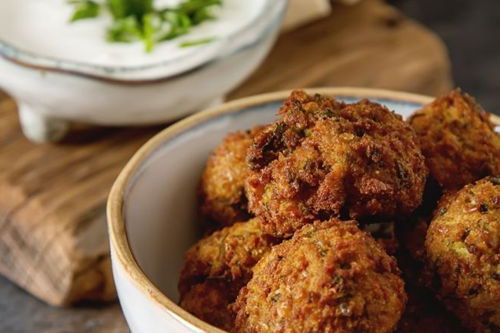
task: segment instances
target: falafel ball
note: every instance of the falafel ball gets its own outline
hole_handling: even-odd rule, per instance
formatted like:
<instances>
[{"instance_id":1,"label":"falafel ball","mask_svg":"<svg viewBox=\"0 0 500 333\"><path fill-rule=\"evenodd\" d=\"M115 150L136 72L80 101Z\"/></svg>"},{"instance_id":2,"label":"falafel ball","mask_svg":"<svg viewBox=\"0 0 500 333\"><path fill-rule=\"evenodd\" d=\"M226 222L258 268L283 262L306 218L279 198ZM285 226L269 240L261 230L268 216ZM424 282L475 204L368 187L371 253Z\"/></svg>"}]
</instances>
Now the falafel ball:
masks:
<instances>
[{"instance_id":1,"label":"falafel ball","mask_svg":"<svg viewBox=\"0 0 500 333\"><path fill-rule=\"evenodd\" d=\"M279 110L281 118L257 135L248 153L248 160L252 171L245 184L250 208L255 215L263 218L265 231L279 237L288 237L305 224L318 220L325 221L333 217L360 219L375 216L390 218L413 211L421 202L427 171L414 131L400 116L381 105L365 100L352 104L345 104L328 97L317 95L311 96L300 90L295 89Z\"/></svg>"},{"instance_id":2,"label":"falafel ball","mask_svg":"<svg viewBox=\"0 0 500 333\"><path fill-rule=\"evenodd\" d=\"M411 116L409 122L418 135L424 156L431 175L444 190L457 190L468 184L487 176L500 174L500 135L495 132L494 126L489 120L489 114L468 94L462 93L460 89L455 89L447 95L437 99Z\"/></svg>"},{"instance_id":3,"label":"falafel ball","mask_svg":"<svg viewBox=\"0 0 500 333\"><path fill-rule=\"evenodd\" d=\"M202 175L199 191L200 214L207 230L219 229L239 221L244 221L249 219L250 215L247 208L247 200L244 190L244 181L248 172L248 166L246 162L246 155L248 148L251 146L254 135L260 131L262 127L257 126L245 132L243 131L234 132L227 135L221 143L209 157L204 171Z\"/></svg>"},{"instance_id":4,"label":"falafel ball","mask_svg":"<svg viewBox=\"0 0 500 333\"><path fill-rule=\"evenodd\" d=\"M395 259L387 254L377 242L368 234L358 229L355 221L345 222L333 219L330 221L308 224L294 234L291 239L273 247L271 251L260 260L253 270L253 277L246 286L242 288L233 307L237 313L235 327L235 332L246 333L284 332L290 333L315 332L393 332L404 310L406 299L403 282L399 275Z\"/></svg>"},{"instance_id":5,"label":"falafel ball","mask_svg":"<svg viewBox=\"0 0 500 333\"><path fill-rule=\"evenodd\" d=\"M458 192L445 196L440 202L428 229L425 242L427 268L430 275L428 281L430 287L437 292L439 299L462 321L464 325L478 332L500 332L500 178L488 177L477 182L466 186Z\"/></svg>"},{"instance_id":6,"label":"falafel ball","mask_svg":"<svg viewBox=\"0 0 500 333\"><path fill-rule=\"evenodd\" d=\"M229 227L224 228L201 240L190 248L185 254L185 265L181 273L179 282L180 302L181 307L213 325L230 331L233 324L234 314L227 306L235 300L240 288L252 277L252 268L263 255L269 251L272 245L276 244L278 240L262 233L260 218L255 218L246 222L236 223Z\"/></svg>"}]
</instances>

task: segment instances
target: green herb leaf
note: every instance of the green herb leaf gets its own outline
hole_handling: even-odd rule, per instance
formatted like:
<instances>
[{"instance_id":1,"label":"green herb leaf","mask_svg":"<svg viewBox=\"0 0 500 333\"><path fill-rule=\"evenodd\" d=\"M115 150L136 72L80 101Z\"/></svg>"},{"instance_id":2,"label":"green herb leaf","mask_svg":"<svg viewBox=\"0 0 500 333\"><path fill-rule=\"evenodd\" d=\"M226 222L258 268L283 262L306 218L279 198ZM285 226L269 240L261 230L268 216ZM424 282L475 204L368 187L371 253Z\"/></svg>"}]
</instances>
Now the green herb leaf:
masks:
<instances>
[{"instance_id":1,"label":"green herb leaf","mask_svg":"<svg viewBox=\"0 0 500 333\"><path fill-rule=\"evenodd\" d=\"M107 0L107 4L110 11L114 19L117 20L125 18L127 16L126 13L127 12L125 2L122 0Z\"/></svg>"},{"instance_id":2,"label":"green herb leaf","mask_svg":"<svg viewBox=\"0 0 500 333\"><path fill-rule=\"evenodd\" d=\"M213 37L209 38L207 38L196 40L190 41L186 41L179 44L179 46L184 48L186 47L190 47L197 46L213 42L216 39Z\"/></svg>"},{"instance_id":3,"label":"green herb leaf","mask_svg":"<svg viewBox=\"0 0 500 333\"><path fill-rule=\"evenodd\" d=\"M74 0L68 2L75 6L75 10L69 22L74 22L83 19L94 18L99 15L100 8L99 4L91 0Z\"/></svg>"},{"instance_id":4,"label":"green herb leaf","mask_svg":"<svg viewBox=\"0 0 500 333\"><path fill-rule=\"evenodd\" d=\"M147 14L143 16L143 37L145 45L145 49L148 53L152 51L155 43L154 35L155 29L153 28L152 15L153 14Z\"/></svg>"},{"instance_id":5,"label":"green herb leaf","mask_svg":"<svg viewBox=\"0 0 500 333\"><path fill-rule=\"evenodd\" d=\"M179 9L189 15L193 15L195 13L200 10L206 9L208 7L215 6L219 6L223 3L222 2L221 0L187 0L179 5Z\"/></svg>"},{"instance_id":6,"label":"green herb leaf","mask_svg":"<svg viewBox=\"0 0 500 333\"><path fill-rule=\"evenodd\" d=\"M134 15L137 17L145 17L143 16L154 11L153 0L122 0L127 3L128 3L128 8L126 9L130 12L127 13L130 15Z\"/></svg>"},{"instance_id":7,"label":"green herb leaf","mask_svg":"<svg viewBox=\"0 0 500 333\"><path fill-rule=\"evenodd\" d=\"M107 0L107 4L110 11L115 19L125 18L129 16L134 16L138 20L142 20L142 17L146 14L154 11L153 0Z\"/></svg>"},{"instance_id":8,"label":"green herb leaf","mask_svg":"<svg viewBox=\"0 0 500 333\"><path fill-rule=\"evenodd\" d=\"M187 14L191 19L193 25L197 25L207 20L211 20L215 18L213 10L216 6L220 6L222 4L221 0L189 0L179 5L179 9Z\"/></svg>"},{"instance_id":9,"label":"green herb leaf","mask_svg":"<svg viewBox=\"0 0 500 333\"><path fill-rule=\"evenodd\" d=\"M190 18L183 12L174 10L170 10L164 12L162 16L163 22L167 24L169 28L167 33L160 40L170 40L185 34L188 33L192 25Z\"/></svg>"},{"instance_id":10,"label":"green herb leaf","mask_svg":"<svg viewBox=\"0 0 500 333\"><path fill-rule=\"evenodd\" d=\"M123 42L127 43L143 39L142 38L142 32L138 20L134 16L130 16L125 18L115 20L109 28L107 32L107 40L110 42Z\"/></svg>"}]
</instances>

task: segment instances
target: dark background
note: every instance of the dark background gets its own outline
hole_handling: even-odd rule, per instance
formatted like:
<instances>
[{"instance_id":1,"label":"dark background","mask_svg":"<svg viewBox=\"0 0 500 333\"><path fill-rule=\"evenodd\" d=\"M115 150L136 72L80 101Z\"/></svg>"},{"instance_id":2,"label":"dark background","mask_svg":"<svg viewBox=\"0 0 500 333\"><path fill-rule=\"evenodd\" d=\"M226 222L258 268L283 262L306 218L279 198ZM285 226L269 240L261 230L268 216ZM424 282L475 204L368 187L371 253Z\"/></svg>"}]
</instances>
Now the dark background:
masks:
<instances>
[{"instance_id":1,"label":"dark background","mask_svg":"<svg viewBox=\"0 0 500 333\"><path fill-rule=\"evenodd\" d=\"M453 77L456 85L477 98L486 110L500 115L500 1L496 0L390 0L389 3L397 7L410 17L415 19L435 32L443 39L448 48L452 64Z\"/></svg>"}]
</instances>

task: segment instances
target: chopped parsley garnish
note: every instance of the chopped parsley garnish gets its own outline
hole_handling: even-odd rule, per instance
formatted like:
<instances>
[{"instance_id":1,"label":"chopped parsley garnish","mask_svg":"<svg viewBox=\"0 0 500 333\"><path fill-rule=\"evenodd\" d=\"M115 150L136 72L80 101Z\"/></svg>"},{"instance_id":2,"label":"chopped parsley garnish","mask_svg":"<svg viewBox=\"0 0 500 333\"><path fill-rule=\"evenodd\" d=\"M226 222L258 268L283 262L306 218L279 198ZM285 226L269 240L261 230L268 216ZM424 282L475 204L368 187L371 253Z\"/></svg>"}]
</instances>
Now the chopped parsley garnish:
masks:
<instances>
[{"instance_id":1,"label":"chopped parsley garnish","mask_svg":"<svg viewBox=\"0 0 500 333\"><path fill-rule=\"evenodd\" d=\"M205 38L203 39L196 40L190 41L186 41L179 44L180 47L189 47L196 46L213 42L216 39L214 38Z\"/></svg>"},{"instance_id":2,"label":"chopped parsley garnish","mask_svg":"<svg viewBox=\"0 0 500 333\"><path fill-rule=\"evenodd\" d=\"M146 52L151 52L158 42L170 40L189 33L193 27L206 21L215 19L214 9L221 6L223 0L187 0L172 8L155 9L153 0L106 0L104 4L91 0L72 0L68 2L74 6L74 12L69 22L73 22L83 19L88 19L98 17L104 8L113 17L113 21L107 30L106 37L109 42L129 43L139 41L144 43ZM187 47L196 46L212 42L215 38L210 37L192 41L186 41L179 44L180 47Z\"/></svg>"},{"instance_id":3,"label":"chopped parsley garnish","mask_svg":"<svg viewBox=\"0 0 500 333\"><path fill-rule=\"evenodd\" d=\"M70 20L72 22L83 19L96 17L99 15L100 7L96 2L89 0L72 0L68 2L75 7L73 14Z\"/></svg>"}]
</instances>

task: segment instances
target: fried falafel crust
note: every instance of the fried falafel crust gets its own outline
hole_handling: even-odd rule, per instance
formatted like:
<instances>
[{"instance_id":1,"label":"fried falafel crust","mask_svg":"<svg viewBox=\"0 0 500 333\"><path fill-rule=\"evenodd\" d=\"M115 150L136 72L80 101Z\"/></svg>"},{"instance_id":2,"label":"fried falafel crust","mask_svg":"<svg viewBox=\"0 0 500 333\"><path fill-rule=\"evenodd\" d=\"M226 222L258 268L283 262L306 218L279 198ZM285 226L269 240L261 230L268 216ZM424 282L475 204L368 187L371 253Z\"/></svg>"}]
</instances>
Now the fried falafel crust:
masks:
<instances>
[{"instance_id":1,"label":"fried falafel crust","mask_svg":"<svg viewBox=\"0 0 500 333\"><path fill-rule=\"evenodd\" d=\"M411 116L409 122L416 132L431 175L445 190L457 190L468 184L487 176L500 174L500 137L494 130L493 124L489 120L489 114L468 94L462 93L460 89L455 89L447 95L437 99Z\"/></svg>"},{"instance_id":2,"label":"fried falafel crust","mask_svg":"<svg viewBox=\"0 0 500 333\"><path fill-rule=\"evenodd\" d=\"M192 314L218 328L229 331L233 330L234 314L228 307L235 299L239 290L235 285L223 279L215 279L207 279L200 283L192 285L191 288L186 289L185 293L181 296L180 306Z\"/></svg>"},{"instance_id":3,"label":"fried falafel crust","mask_svg":"<svg viewBox=\"0 0 500 333\"><path fill-rule=\"evenodd\" d=\"M229 227L224 228L201 240L190 248L185 254L185 265L181 273L179 282L180 302L181 307L213 325L231 331L235 314L227 307L230 303L234 302L239 291L252 276L252 268L262 256L270 250L272 245L276 244L278 240L262 233L261 222L259 218L254 218L246 222L236 223Z\"/></svg>"},{"instance_id":4,"label":"fried falafel crust","mask_svg":"<svg viewBox=\"0 0 500 333\"><path fill-rule=\"evenodd\" d=\"M477 182L466 186L458 192L446 195L439 203L429 227L425 242L427 271L429 272L428 283L449 310L453 312L462 322L466 326L478 332L500 332L500 326L500 178L488 177Z\"/></svg>"},{"instance_id":5,"label":"fried falafel crust","mask_svg":"<svg viewBox=\"0 0 500 333\"><path fill-rule=\"evenodd\" d=\"M413 130L401 117L383 106L365 100L352 104L345 104L328 97L318 95L310 96L300 90L295 90L279 110L281 118L256 136L248 154L251 171L245 185L249 201L249 208L254 214L263 218L265 231L279 237L287 237L302 226L315 220L325 220L339 216L358 219L374 216L391 218L396 215L409 213L420 204L427 174L427 170Z\"/></svg>"},{"instance_id":6,"label":"fried falafel crust","mask_svg":"<svg viewBox=\"0 0 500 333\"><path fill-rule=\"evenodd\" d=\"M254 137L262 128L262 126L257 126L245 132L243 131L234 132L227 135L220 144L210 156L208 160L201 179L198 194L200 206L200 214L205 224L205 228L211 230L220 228L231 225L236 222L248 220L250 217L247 207L247 200L244 190L244 181L248 172L248 166L246 162L246 154L248 149L251 145Z\"/></svg>"},{"instance_id":7,"label":"fried falafel crust","mask_svg":"<svg viewBox=\"0 0 500 333\"><path fill-rule=\"evenodd\" d=\"M405 307L406 297L395 259L387 254L371 236L359 230L354 222L344 222L334 219L330 221L310 224L297 231L292 238L274 247L254 268L253 277L247 285L241 289L237 300L233 306L237 313L235 332L246 333L284 332L291 333L313 332L332 333L359 332L393 332Z\"/></svg>"}]
</instances>

